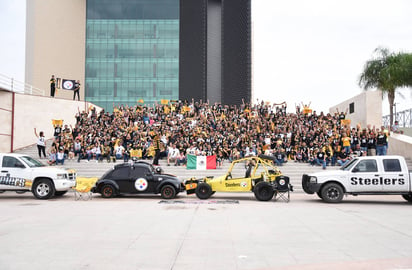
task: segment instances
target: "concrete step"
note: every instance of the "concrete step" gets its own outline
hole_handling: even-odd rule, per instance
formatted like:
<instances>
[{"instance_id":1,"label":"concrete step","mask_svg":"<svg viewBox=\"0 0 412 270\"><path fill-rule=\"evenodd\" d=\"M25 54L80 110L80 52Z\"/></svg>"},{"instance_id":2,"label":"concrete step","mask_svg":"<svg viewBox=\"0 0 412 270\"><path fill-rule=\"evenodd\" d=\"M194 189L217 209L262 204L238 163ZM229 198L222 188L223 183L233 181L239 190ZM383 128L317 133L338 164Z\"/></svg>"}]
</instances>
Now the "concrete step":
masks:
<instances>
[{"instance_id":1,"label":"concrete step","mask_svg":"<svg viewBox=\"0 0 412 270\"><path fill-rule=\"evenodd\" d=\"M101 162L96 162L96 160L92 160L88 162L84 160L79 161L66 159L64 165L57 165L67 168L76 169L78 177L95 177L99 178L107 171L115 165L124 162L120 159L114 163L105 161ZM163 169L165 173L175 175L182 180L186 180L193 177L200 178L207 176L212 176L216 177L225 174L229 168L231 163L229 161L225 161L221 167L214 170L187 170L185 166L167 166L167 161L164 159L159 160L159 164ZM301 185L301 179L303 174L321 170L321 167L315 166L311 166L306 163L297 163L289 161L279 168L283 174L290 177L291 183L293 185L296 192L303 192ZM38 158L37 150L36 147L27 147L29 148L19 150L18 153L26 154L34 158ZM233 170L232 175L244 175L245 169L240 166ZM337 169L340 167L328 167L327 170ZM39 159L45 164L47 164L47 159ZM152 163L151 159L146 162Z\"/></svg>"}]
</instances>

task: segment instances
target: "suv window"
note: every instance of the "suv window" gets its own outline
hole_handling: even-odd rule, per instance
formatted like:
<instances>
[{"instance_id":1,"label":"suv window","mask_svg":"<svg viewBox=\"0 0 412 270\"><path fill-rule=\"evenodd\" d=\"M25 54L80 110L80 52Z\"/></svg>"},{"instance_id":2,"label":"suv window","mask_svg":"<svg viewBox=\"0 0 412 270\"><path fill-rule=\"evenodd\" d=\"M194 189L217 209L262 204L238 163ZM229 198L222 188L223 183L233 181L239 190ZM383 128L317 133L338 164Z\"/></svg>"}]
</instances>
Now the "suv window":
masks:
<instances>
[{"instance_id":1,"label":"suv window","mask_svg":"<svg viewBox=\"0 0 412 270\"><path fill-rule=\"evenodd\" d=\"M131 178L133 178L133 179L147 176L150 172L149 168L140 166L136 166L132 169L131 170Z\"/></svg>"},{"instance_id":2,"label":"suv window","mask_svg":"<svg viewBox=\"0 0 412 270\"><path fill-rule=\"evenodd\" d=\"M4 156L3 159L2 163L2 167L14 168L16 167L20 168L25 167L19 160L14 157Z\"/></svg>"},{"instance_id":3,"label":"suv window","mask_svg":"<svg viewBox=\"0 0 412 270\"><path fill-rule=\"evenodd\" d=\"M126 179L129 177L129 167L121 167L123 168L118 168L114 170L113 171L111 175L111 179L115 180L119 180Z\"/></svg>"},{"instance_id":4,"label":"suv window","mask_svg":"<svg viewBox=\"0 0 412 270\"><path fill-rule=\"evenodd\" d=\"M401 167L400 163L398 159L385 159L383 160L384 170L387 172L401 172Z\"/></svg>"},{"instance_id":5,"label":"suv window","mask_svg":"<svg viewBox=\"0 0 412 270\"><path fill-rule=\"evenodd\" d=\"M358 170L358 172L377 172L377 165L376 160L362 160L355 166L357 167L353 168Z\"/></svg>"}]
</instances>

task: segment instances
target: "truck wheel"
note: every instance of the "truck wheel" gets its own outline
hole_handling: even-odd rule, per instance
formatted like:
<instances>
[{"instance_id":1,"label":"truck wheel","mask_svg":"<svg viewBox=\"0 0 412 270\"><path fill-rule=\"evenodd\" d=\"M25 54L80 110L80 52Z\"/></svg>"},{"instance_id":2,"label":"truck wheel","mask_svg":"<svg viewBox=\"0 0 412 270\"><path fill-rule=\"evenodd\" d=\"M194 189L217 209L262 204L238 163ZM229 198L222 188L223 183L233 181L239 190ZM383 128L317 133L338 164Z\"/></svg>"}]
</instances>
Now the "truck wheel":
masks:
<instances>
[{"instance_id":1,"label":"truck wheel","mask_svg":"<svg viewBox=\"0 0 412 270\"><path fill-rule=\"evenodd\" d=\"M66 191L56 191L55 194L55 196L59 197L62 196L68 192Z\"/></svg>"},{"instance_id":2,"label":"truck wheel","mask_svg":"<svg viewBox=\"0 0 412 270\"><path fill-rule=\"evenodd\" d=\"M102 197L105 198L111 198L115 196L115 189L113 185L108 184L104 185L101 189L101 193L100 191Z\"/></svg>"},{"instance_id":3,"label":"truck wheel","mask_svg":"<svg viewBox=\"0 0 412 270\"><path fill-rule=\"evenodd\" d=\"M254 193L257 200L262 201L268 201L272 199L274 194L274 191L272 186L266 182L264 182L262 181L257 184L254 189Z\"/></svg>"},{"instance_id":4,"label":"truck wheel","mask_svg":"<svg viewBox=\"0 0 412 270\"><path fill-rule=\"evenodd\" d=\"M412 202L412 194L405 194L401 196L407 201L410 202Z\"/></svg>"},{"instance_id":5,"label":"truck wheel","mask_svg":"<svg viewBox=\"0 0 412 270\"><path fill-rule=\"evenodd\" d=\"M55 191L53 183L50 180L46 179L41 179L39 180L38 180L34 183L32 191L34 196L38 199L48 199L50 198L54 195Z\"/></svg>"},{"instance_id":6,"label":"truck wheel","mask_svg":"<svg viewBox=\"0 0 412 270\"><path fill-rule=\"evenodd\" d=\"M176 191L174 187L170 185L164 185L161 189L161 197L164 199L171 199L175 198L176 194Z\"/></svg>"},{"instance_id":7,"label":"truck wheel","mask_svg":"<svg viewBox=\"0 0 412 270\"><path fill-rule=\"evenodd\" d=\"M342 188L339 184L333 183L329 183L324 186L321 191L322 200L323 200L328 203L338 203L342 201L344 193Z\"/></svg>"},{"instance_id":8,"label":"truck wheel","mask_svg":"<svg viewBox=\"0 0 412 270\"><path fill-rule=\"evenodd\" d=\"M209 184L205 183L199 183L195 191L196 195L199 199L207 199L211 196L213 191L212 190Z\"/></svg>"}]
</instances>

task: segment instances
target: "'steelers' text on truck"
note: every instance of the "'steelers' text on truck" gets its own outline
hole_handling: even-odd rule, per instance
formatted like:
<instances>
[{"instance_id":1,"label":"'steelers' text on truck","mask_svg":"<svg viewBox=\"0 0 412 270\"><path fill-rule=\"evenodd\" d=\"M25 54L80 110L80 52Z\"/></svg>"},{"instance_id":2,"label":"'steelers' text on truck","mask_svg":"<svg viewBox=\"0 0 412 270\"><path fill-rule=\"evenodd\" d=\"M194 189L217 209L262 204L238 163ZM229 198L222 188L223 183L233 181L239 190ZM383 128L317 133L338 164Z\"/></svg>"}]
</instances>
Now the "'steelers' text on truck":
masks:
<instances>
[{"instance_id":1,"label":"'steelers' text on truck","mask_svg":"<svg viewBox=\"0 0 412 270\"><path fill-rule=\"evenodd\" d=\"M368 156L353 159L339 170L331 170L302 175L302 186L305 192L309 194L317 194L323 201L331 203L336 203L342 201L344 194L359 195L363 194L376 195L382 194L391 195L400 195L407 201L412 202L412 193L411 188L412 174L408 169L407 163L403 157L399 156Z\"/></svg>"},{"instance_id":2,"label":"'steelers' text on truck","mask_svg":"<svg viewBox=\"0 0 412 270\"><path fill-rule=\"evenodd\" d=\"M0 193L7 191L14 191L21 194L30 190L37 199L48 199L54 196L62 196L69 190L76 185L76 174L74 170L68 170L61 168L44 166L41 162L26 155L16 154L8 154L0 153Z\"/></svg>"}]
</instances>

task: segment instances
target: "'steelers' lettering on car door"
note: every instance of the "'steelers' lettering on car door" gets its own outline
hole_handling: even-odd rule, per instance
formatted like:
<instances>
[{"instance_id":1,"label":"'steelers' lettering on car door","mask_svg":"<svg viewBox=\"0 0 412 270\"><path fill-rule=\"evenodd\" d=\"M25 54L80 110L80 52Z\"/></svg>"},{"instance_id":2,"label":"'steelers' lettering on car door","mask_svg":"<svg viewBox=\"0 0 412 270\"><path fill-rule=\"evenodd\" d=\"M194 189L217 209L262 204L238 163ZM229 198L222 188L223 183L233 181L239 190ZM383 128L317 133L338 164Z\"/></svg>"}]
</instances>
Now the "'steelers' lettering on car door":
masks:
<instances>
[{"instance_id":1,"label":"'steelers' lettering on car door","mask_svg":"<svg viewBox=\"0 0 412 270\"><path fill-rule=\"evenodd\" d=\"M27 180L23 178L6 176L0 176L0 184L5 185L21 187L25 187L27 183L28 184L29 184L28 182L32 183L30 182L32 181Z\"/></svg>"},{"instance_id":2,"label":"'steelers' lettering on car door","mask_svg":"<svg viewBox=\"0 0 412 270\"><path fill-rule=\"evenodd\" d=\"M228 187L240 187L240 183L225 183L225 186Z\"/></svg>"},{"instance_id":3,"label":"'steelers' lettering on car door","mask_svg":"<svg viewBox=\"0 0 412 270\"><path fill-rule=\"evenodd\" d=\"M383 177L375 178L366 178L356 177L352 177L351 180L351 185L405 185L405 179L403 178L387 178Z\"/></svg>"}]
</instances>

